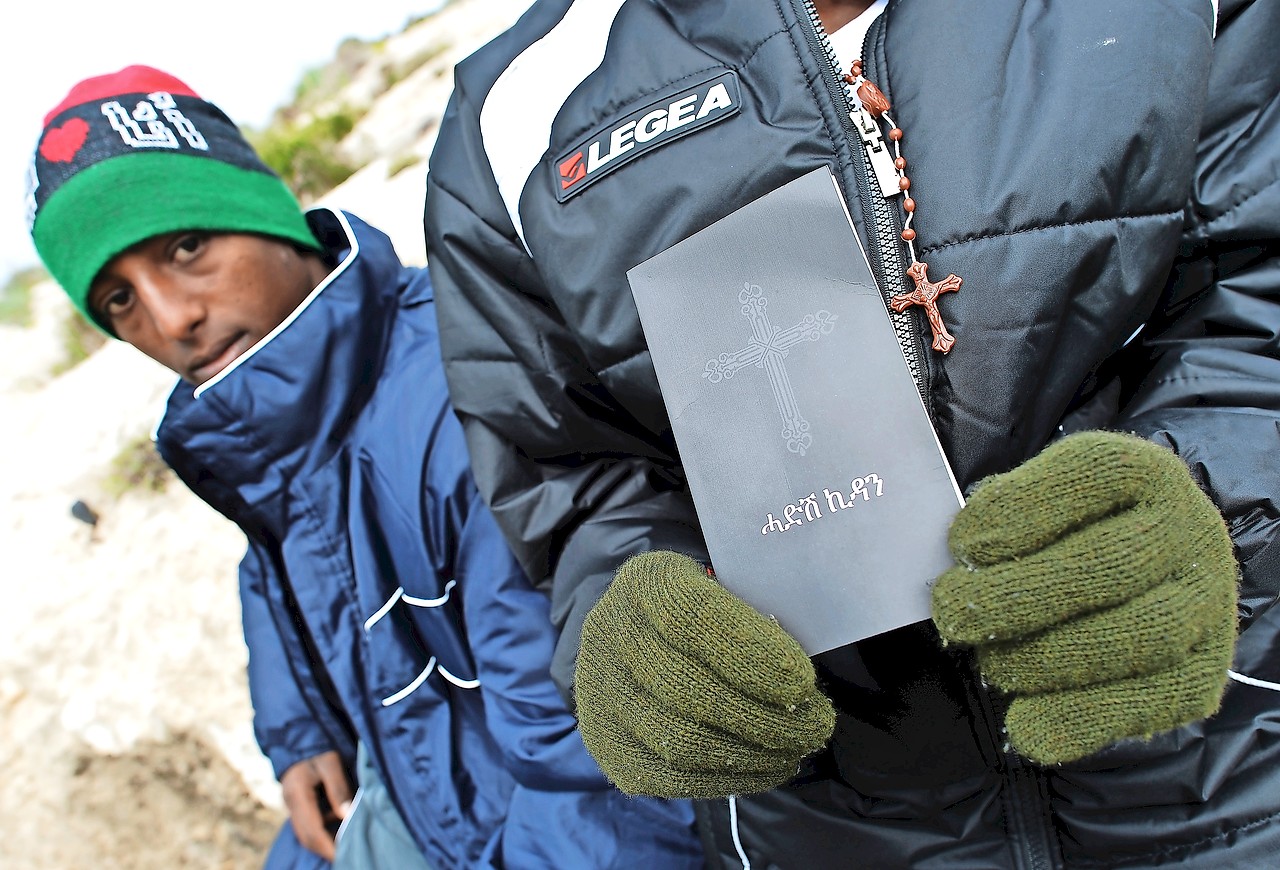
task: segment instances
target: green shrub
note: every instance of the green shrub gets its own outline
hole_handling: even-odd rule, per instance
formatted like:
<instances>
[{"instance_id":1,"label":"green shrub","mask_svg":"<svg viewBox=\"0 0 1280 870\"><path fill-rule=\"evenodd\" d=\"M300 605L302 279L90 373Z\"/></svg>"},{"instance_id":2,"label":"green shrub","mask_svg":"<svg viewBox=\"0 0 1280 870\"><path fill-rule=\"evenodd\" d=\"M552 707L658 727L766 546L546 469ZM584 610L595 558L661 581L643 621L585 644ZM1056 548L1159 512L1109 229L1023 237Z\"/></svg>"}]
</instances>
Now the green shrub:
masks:
<instances>
[{"instance_id":1,"label":"green shrub","mask_svg":"<svg viewBox=\"0 0 1280 870\"><path fill-rule=\"evenodd\" d=\"M113 458L102 484L108 495L116 499L128 491L141 489L147 492L157 493L163 491L175 476L156 450L150 437L142 436L127 442Z\"/></svg>"},{"instance_id":2,"label":"green shrub","mask_svg":"<svg viewBox=\"0 0 1280 870\"><path fill-rule=\"evenodd\" d=\"M450 49L453 44L446 40L433 43L401 63L388 63L385 58L386 38L369 42L350 36L338 46L334 59L303 74L296 87L292 104L277 110L269 127L262 132L246 131L246 135L268 166L277 172L305 205L344 181L360 167L341 154L337 147L369 108L345 108L318 116L319 107L334 104L342 90L371 64L379 64L385 90ZM426 14L408 17L401 32L435 15L454 0L446 0L438 8ZM413 164L409 157L396 162L396 173Z\"/></svg>"},{"instance_id":3,"label":"green shrub","mask_svg":"<svg viewBox=\"0 0 1280 870\"><path fill-rule=\"evenodd\" d=\"M387 179L393 178L401 172L421 162L422 156L415 153L411 153L400 156L389 164L387 172Z\"/></svg>"},{"instance_id":4,"label":"green shrub","mask_svg":"<svg viewBox=\"0 0 1280 870\"><path fill-rule=\"evenodd\" d=\"M418 53L399 63L387 64L382 71L384 88L388 90L397 83L404 79L429 62L439 57L451 48L453 44L450 40L443 40L431 44Z\"/></svg>"},{"instance_id":5,"label":"green shrub","mask_svg":"<svg viewBox=\"0 0 1280 870\"><path fill-rule=\"evenodd\" d=\"M52 373L55 377L69 370L85 360L96 350L106 343L107 337L75 310L69 310L64 314L60 332L63 360L53 367Z\"/></svg>"},{"instance_id":6,"label":"green shrub","mask_svg":"<svg viewBox=\"0 0 1280 870\"><path fill-rule=\"evenodd\" d=\"M22 327L30 327L33 321L32 290L36 284L49 278L48 274L42 267L34 266L13 272L0 290L0 323Z\"/></svg>"},{"instance_id":7,"label":"green shrub","mask_svg":"<svg viewBox=\"0 0 1280 870\"><path fill-rule=\"evenodd\" d=\"M290 123L301 113L312 111L321 104L334 98L340 90L351 82L360 68L377 54L377 48L354 37L348 37L339 45L333 60L323 65L306 70L296 87L292 104L279 110L278 115Z\"/></svg>"},{"instance_id":8,"label":"green shrub","mask_svg":"<svg viewBox=\"0 0 1280 870\"><path fill-rule=\"evenodd\" d=\"M339 153L338 144L354 127L361 115L352 109L343 109L300 125L280 120L261 133L250 132L248 137L266 164L279 175L304 204L327 192L349 177L358 167Z\"/></svg>"}]
</instances>

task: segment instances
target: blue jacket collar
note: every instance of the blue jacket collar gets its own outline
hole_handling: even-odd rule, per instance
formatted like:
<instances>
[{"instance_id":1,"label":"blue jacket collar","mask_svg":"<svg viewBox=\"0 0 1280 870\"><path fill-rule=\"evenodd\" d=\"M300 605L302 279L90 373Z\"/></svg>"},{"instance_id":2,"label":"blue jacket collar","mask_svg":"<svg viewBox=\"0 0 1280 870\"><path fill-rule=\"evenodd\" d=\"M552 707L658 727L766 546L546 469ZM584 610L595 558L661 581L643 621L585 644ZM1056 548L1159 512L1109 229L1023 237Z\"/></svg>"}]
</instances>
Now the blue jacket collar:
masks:
<instances>
[{"instance_id":1,"label":"blue jacket collar","mask_svg":"<svg viewBox=\"0 0 1280 870\"><path fill-rule=\"evenodd\" d=\"M170 395L164 417L156 430L159 450L185 481L223 513L239 520L243 510L266 509L259 519L278 535L284 526L271 507L300 470L324 463L345 437L379 379L395 315L412 273L400 264L387 236L346 213L322 209L308 212L308 221L330 257L338 262L330 274L285 321L223 372L197 389L181 381Z\"/></svg>"}]
</instances>

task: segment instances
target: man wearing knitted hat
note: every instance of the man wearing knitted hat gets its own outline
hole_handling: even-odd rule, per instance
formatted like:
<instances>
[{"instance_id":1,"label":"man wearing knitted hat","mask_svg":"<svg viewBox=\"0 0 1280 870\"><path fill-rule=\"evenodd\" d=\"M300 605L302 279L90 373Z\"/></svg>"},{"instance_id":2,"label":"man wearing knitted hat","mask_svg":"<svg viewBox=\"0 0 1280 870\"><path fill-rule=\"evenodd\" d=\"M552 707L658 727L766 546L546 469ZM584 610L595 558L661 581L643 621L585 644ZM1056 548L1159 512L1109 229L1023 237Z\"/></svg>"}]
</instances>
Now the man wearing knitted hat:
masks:
<instances>
[{"instance_id":1,"label":"man wearing knitted hat","mask_svg":"<svg viewBox=\"0 0 1280 870\"><path fill-rule=\"evenodd\" d=\"M386 236L349 214L317 208L305 215L281 181L264 166L227 116L168 73L137 66L81 82L49 113L33 160L29 203L32 237L47 267L87 318L180 374L158 429L157 449L189 487L244 530L249 542L240 577L256 735L282 782L291 819L268 860L275 867L334 860L341 867L692 867L700 864L686 801L628 800L603 778L548 677L553 635L546 598L525 579L476 492L460 430L448 403L439 356L431 283L425 270L402 267Z\"/></svg>"}]
</instances>

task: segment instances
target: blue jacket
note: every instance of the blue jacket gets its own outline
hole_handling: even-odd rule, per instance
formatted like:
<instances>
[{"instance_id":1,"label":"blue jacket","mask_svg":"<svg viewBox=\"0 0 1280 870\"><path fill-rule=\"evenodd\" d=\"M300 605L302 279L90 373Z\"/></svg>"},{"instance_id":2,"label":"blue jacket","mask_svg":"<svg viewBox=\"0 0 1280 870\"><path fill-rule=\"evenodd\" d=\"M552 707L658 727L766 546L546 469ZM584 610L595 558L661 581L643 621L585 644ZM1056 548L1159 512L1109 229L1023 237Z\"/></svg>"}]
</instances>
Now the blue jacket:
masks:
<instances>
[{"instance_id":1,"label":"blue jacket","mask_svg":"<svg viewBox=\"0 0 1280 870\"><path fill-rule=\"evenodd\" d=\"M435 867L693 867L702 864L688 804L628 799L611 788L581 743L574 721L548 675L555 637L546 596L531 586L508 550L473 481L463 434L449 404L439 354L431 283L425 270L402 267L386 236L348 215L317 209L308 219L338 266L281 327L219 376L197 389L181 383L173 392L158 432L159 451L194 491L244 530L250 542L240 577L256 735L278 775L301 759L335 748L350 759L355 741L363 742L423 854Z\"/></svg>"}]
</instances>

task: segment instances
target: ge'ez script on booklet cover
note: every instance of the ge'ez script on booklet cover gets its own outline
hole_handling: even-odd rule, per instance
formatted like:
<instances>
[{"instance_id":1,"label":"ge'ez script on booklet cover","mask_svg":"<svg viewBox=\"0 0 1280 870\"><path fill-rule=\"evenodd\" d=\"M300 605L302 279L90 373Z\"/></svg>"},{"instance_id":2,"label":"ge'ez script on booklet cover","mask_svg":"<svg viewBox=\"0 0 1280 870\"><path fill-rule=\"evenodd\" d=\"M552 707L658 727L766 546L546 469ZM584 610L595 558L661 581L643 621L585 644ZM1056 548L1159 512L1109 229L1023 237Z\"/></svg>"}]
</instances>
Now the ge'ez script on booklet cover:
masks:
<instances>
[{"instance_id":1,"label":"ge'ez script on booklet cover","mask_svg":"<svg viewBox=\"0 0 1280 870\"><path fill-rule=\"evenodd\" d=\"M717 579L760 611L773 616L812 655L929 617L929 583L951 564L945 534L963 500L912 379L885 306L830 170L824 167L788 183L627 272Z\"/></svg>"}]
</instances>

